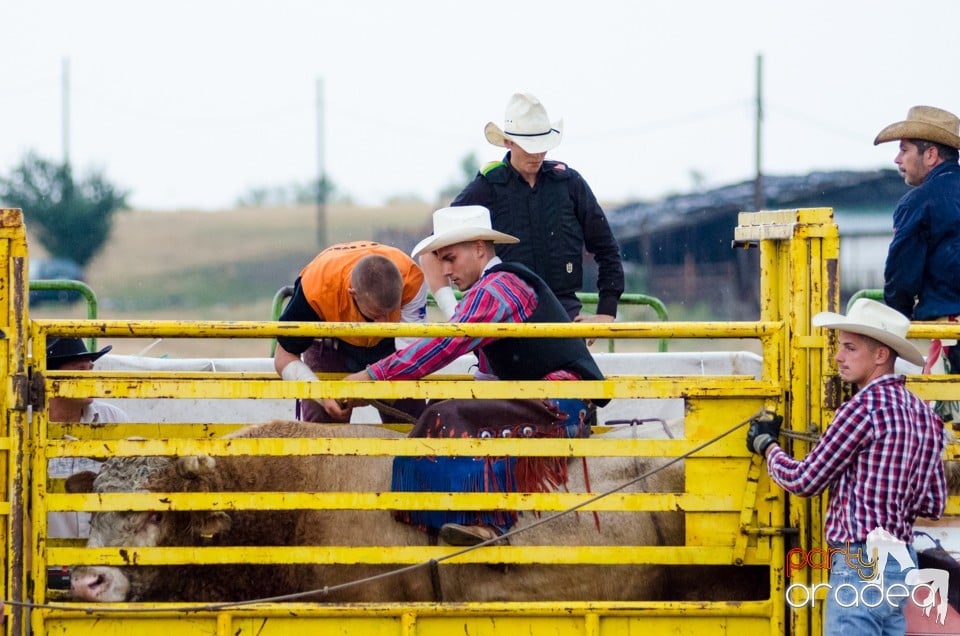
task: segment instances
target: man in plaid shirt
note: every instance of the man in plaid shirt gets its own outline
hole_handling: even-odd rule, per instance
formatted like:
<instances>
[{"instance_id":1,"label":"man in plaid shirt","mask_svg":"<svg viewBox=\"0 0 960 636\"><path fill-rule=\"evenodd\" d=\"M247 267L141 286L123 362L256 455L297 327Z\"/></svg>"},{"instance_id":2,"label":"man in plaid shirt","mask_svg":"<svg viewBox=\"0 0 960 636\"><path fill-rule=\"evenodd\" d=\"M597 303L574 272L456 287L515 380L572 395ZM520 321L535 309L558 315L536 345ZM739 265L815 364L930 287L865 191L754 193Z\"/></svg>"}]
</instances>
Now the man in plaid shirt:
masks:
<instances>
[{"instance_id":1,"label":"man in plaid shirt","mask_svg":"<svg viewBox=\"0 0 960 636\"><path fill-rule=\"evenodd\" d=\"M517 243L516 237L491 229L490 212L482 206L445 207L434 212L434 233L414 247L413 258L430 253L435 260L424 272L429 281L448 281L465 293L459 303L444 310L452 313L450 320L456 323L539 323L568 322L569 318L561 303L543 280L522 264L502 262L495 254L494 243ZM402 380L419 379L444 367L462 355L473 352L478 355L479 379L524 380L602 380L603 376L583 339L550 337L532 338L497 338L443 337L423 339L344 378L348 380ZM452 545L472 545L495 539L509 527L494 510L482 514L452 511L448 514L434 516L420 524L438 532L440 540ZM395 481L404 468L416 463L418 484L432 483L438 491L463 491L473 484L484 484L484 463L468 460L466 469L458 462L420 462L401 457L395 460ZM567 418L559 432L571 437L588 435L585 417L589 407L584 400L565 400L557 407ZM598 406L603 406L607 400L592 400ZM508 462L499 462L504 472Z\"/></svg>"},{"instance_id":2,"label":"man in plaid shirt","mask_svg":"<svg viewBox=\"0 0 960 636\"><path fill-rule=\"evenodd\" d=\"M835 357L841 379L859 387L855 396L841 407L819 441L802 460L793 459L776 443L782 418L777 415L754 418L747 435L747 448L765 458L771 479L795 496L814 496L831 489L825 522L826 539L832 549L825 624L825 634L904 634L906 626L902 608L908 597L871 598L880 593L874 577L866 579L848 556L860 552L861 566L873 557L865 552L866 535L879 527L906 544L915 565L912 528L917 517L939 518L945 507L947 493L942 458L945 446L943 423L927 404L905 389L904 376L893 373L897 356L922 367L923 354L905 338L910 322L905 316L881 303L867 299L856 300L847 317L824 311L813 318L813 326L838 329L839 348ZM906 574L897 561L891 559L881 577L886 591L894 584L904 584ZM864 590L867 583L873 583L873 589Z\"/></svg>"}]
</instances>

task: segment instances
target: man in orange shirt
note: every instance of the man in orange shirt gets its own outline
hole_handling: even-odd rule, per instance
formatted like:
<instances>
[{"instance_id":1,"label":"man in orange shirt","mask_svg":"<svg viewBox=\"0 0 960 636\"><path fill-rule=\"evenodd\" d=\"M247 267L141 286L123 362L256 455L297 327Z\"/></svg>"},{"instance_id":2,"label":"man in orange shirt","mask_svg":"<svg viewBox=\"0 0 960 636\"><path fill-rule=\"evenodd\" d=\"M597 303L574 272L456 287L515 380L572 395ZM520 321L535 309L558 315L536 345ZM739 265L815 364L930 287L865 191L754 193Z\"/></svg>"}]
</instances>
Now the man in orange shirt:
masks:
<instances>
[{"instance_id":1,"label":"man in orange shirt","mask_svg":"<svg viewBox=\"0 0 960 636\"><path fill-rule=\"evenodd\" d=\"M427 289L422 271L412 259L399 249L370 241L334 244L324 250L299 273L293 296L279 319L290 322L426 322ZM279 337L274 357L276 371L285 380L317 381L314 371L350 373L361 370L394 352L397 348L392 337L345 336L339 338ZM351 410L331 398L320 400L303 400L300 404L300 419L313 422L344 422L350 420ZM394 407L416 418L423 411L424 400L402 399L394 403Z\"/></svg>"}]
</instances>

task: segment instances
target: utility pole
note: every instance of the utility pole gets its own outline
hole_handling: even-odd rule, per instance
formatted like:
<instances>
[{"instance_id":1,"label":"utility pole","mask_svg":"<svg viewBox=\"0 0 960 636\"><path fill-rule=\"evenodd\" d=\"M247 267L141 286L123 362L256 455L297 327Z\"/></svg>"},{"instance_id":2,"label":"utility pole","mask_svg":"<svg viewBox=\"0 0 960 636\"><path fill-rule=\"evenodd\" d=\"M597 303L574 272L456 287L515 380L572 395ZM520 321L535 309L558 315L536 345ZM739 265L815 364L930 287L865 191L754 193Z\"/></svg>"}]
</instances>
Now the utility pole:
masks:
<instances>
[{"instance_id":1,"label":"utility pole","mask_svg":"<svg viewBox=\"0 0 960 636\"><path fill-rule=\"evenodd\" d=\"M324 136L324 84L322 78L318 78L316 84L317 134L317 239L318 247L321 251L328 245L326 227L326 209L327 189L324 150L325 143Z\"/></svg>"},{"instance_id":2,"label":"utility pole","mask_svg":"<svg viewBox=\"0 0 960 636\"><path fill-rule=\"evenodd\" d=\"M69 63L69 58L62 58L62 141L63 161L64 165L69 165L70 145L70 106L69 102L70 96Z\"/></svg>"},{"instance_id":3,"label":"utility pole","mask_svg":"<svg viewBox=\"0 0 960 636\"><path fill-rule=\"evenodd\" d=\"M761 142L763 111L762 98L762 54L757 54L756 61L756 108L755 151L756 173L754 187L754 211L762 210L766 204L763 192L761 161Z\"/></svg>"}]
</instances>

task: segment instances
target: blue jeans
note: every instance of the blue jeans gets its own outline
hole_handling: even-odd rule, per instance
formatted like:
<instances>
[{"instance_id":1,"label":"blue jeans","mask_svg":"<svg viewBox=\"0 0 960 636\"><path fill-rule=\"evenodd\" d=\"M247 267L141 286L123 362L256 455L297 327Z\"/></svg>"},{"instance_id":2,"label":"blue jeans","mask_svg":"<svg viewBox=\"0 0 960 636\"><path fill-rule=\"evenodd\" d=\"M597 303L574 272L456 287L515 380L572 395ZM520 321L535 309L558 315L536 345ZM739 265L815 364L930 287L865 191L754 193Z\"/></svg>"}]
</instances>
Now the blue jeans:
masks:
<instances>
[{"instance_id":1,"label":"blue jeans","mask_svg":"<svg viewBox=\"0 0 960 636\"><path fill-rule=\"evenodd\" d=\"M906 619L902 610L910 598L903 597L903 593L909 594L912 587L905 584L905 576L913 567L902 570L899 562L891 556L887 561L883 576L882 587L877 586L877 579L864 579L857 567L848 564L846 554L836 553L832 556L829 580L830 586L825 606L824 636L904 636L906 629ZM849 546L854 553L859 547L864 562L870 558L863 543L856 543ZM862 568L863 575L874 576L873 567ZM913 547L909 545L908 550L915 566L917 559ZM891 586L898 584L903 588L895 588L891 595Z\"/></svg>"}]
</instances>

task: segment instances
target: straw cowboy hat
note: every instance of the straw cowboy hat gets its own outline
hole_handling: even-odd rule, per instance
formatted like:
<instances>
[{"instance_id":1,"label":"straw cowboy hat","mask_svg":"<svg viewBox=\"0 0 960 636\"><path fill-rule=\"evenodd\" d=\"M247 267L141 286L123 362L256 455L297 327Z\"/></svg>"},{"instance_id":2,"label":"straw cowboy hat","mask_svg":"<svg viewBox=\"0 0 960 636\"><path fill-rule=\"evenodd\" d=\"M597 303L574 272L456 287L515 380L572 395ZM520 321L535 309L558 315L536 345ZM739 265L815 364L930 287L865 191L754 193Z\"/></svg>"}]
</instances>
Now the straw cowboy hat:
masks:
<instances>
[{"instance_id":1,"label":"straw cowboy hat","mask_svg":"<svg viewBox=\"0 0 960 636\"><path fill-rule=\"evenodd\" d=\"M960 149L960 118L949 112L935 107L919 105L909 109L906 120L894 123L881 130L874 140L874 145L886 142L904 139L917 139L939 143L951 147Z\"/></svg>"},{"instance_id":2,"label":"straw cowboy hat","mask_svg":"<svg viewBox=\"0 0 960 636\"><path fill-rule=\"evenodd\" d=\"M489 210L485 206L472 205L466 206L441 208L433 213L433 234L420 241L411 254L414 259L421 254L459 243L476 240L492 241L496 243L519 243L518 238L492 229Z\"/></svg>"},{"instance_id":3,"label":"straw cowboy hat","mask_svg":"<svg viewBox=\"0 0 960 636\"><path fill-rule=\"evenodd\" d=\"M812 324L817 327L831 328L870 337L893 349L900 357L918 366L924 366L923 354L905 338L910 322L906 316L882 303L866 298L862 298L855 301L847 316L830 312L821 312L813 317Z\"/></svg>"},{"instance_id":4,"label":"straw cowboy hat","mask_svg":"<svg viewBox=\"0 0 960 636\"><path fill-rule=\"evenodd\" d=\"M50 340L47 344L46 352L47 356L47 368L51 370L59 369L63 364L74 361L81 360L95 361L111 350L113 346L109 345L97 352L89 352L81 338L60 337Z\"/></svg>"},{"instance_id":5,"label":"straw cowboy hat","mask_svg":"<svg viewBox=\"0 0 960 636\"><path fill-rule=\"evenodd\" d=\"M562 137L563 119L551 123L541 102L534 96L528 93L515 93L508 102L502 129L493 122L486 123L484 131L487 140L494 145L504 147L506 138L513 141L528 153L534 154L548 151L559 145Z\"/></svg>"}]
</instances>

